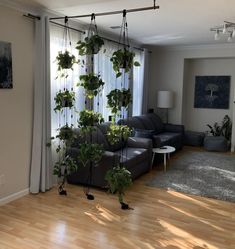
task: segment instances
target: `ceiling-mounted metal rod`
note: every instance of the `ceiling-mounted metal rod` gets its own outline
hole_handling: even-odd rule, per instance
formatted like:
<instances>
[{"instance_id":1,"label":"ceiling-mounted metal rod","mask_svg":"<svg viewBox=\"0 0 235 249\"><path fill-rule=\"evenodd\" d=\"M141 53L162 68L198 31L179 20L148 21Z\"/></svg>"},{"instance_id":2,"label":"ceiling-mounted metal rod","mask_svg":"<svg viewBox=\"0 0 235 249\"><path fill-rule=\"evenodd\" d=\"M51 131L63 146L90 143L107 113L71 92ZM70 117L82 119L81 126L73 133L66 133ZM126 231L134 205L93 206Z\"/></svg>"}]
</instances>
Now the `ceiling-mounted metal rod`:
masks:
<instances>
[{"instance_id":1,"label":"ceiling-mounted metal rod","mask_svg":"<svg viewBox=\"0 0 235 249\"><path fill-rule=\"evenodd\" d=\"M154 5L150 7L139 8L133 9L127 9L126 12L127 13L137 12L149 10L155 10L160 8L160 7L155 5L155 1L154 0ZM104 16L108 15L123 14L123 10L118 11L107 12L99 13L94 13L96 17L97 16ZM80 18L91 17L91 14L87 14L85 15L69 16L67 16L68 19L76 18ZM61 17L53 17L49 19L51 20L55 20L64 19L65 17L65 16Z\"/></svg>"}]
</instances>

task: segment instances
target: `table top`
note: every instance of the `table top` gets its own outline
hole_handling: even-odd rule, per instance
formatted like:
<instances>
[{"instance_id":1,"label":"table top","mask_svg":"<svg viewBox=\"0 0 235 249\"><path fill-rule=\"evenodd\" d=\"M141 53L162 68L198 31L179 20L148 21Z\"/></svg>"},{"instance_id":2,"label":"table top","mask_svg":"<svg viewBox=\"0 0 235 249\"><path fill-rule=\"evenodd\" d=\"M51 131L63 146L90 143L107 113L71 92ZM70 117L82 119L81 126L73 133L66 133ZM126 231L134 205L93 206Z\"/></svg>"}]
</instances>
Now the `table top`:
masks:
<instances>
[{"instance_id":1,"label":"table top","mask_svg":"<svg viewBox=\"0 0 235 249\"><path fill-rule=\"evenodd\" d=\"M175 151L176 149L174 147L170 146L164 146L160 148L153 148L153 152L156 153L164 153L162 154L167 153L171 153Z\"/></svg>"}]
</instances>

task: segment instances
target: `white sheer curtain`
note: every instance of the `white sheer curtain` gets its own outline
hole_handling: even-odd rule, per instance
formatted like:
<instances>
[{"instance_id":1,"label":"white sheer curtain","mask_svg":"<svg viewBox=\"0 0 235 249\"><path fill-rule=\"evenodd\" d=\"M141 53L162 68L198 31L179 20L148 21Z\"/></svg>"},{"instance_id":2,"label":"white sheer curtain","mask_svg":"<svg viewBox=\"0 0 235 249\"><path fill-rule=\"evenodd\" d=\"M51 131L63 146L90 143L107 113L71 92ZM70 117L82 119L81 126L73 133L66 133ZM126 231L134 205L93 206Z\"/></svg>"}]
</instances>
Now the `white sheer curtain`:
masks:
<instances>
[{"instance_id":1,"label":"white sheer curtain","mask_svg":"<svg viewBox=\"0 0 235 249\"><path fill-rule=\"evenodd\" d=\"M50 65L49 61L50 55L49 30L49 21L47 17L42 16L40 20L35 20L35 52L34 59L35 57L34 68L35 73L34 76L34 102L33 129L32 152L31 160L30 183L30 192L33 193L44 192L52 187L52 173L51 152L51 148L46 146L50 139L51 135L50 102Z\"/></svg>"},{"instance_id":2,"label":"white sheer curtain","mask_svg":"<svg viewBox=\"0 0 235 249\"><path fill-rule=\"evenodd\" d=\"M105 121L109 121L109 116L113 115L112 114L109 108L107 108L107 94L115 88L120 89L124 88L128 89L129 87L129 75L124 73L121 77L117 78L116 79L116 74L113 69L111 60L110 59L112 56L113 52L119 49L118 44L111 42L105 41L105 44L99 54L94 56L94 70L96 74L100 74L102 79L105 83L104 87L99 96L95 98L94 105L94 110L100 112L103 116L105 120ZM123 113L122 111L122 117L126 118L128 114L125 110Z\"/></svg>"},{"instance_id":3,"label":"white sheer curtain","mask_svg":"<svg viewBox=\"0 0 235 249\"><path fill-rule=\"evenodd\" d=\"M84 69L80 65L76 64L73 67L73 71L69 70L68 73L68 78L57 78L58 73L57 70L56 56L57 56L59 51L65 51L64 36L64 28L51 24L50 40L51 50L51 58L50 62L51 66L51 109L52 131L52 136L54 136L58 133L58 129L68 123L68 125L74 125L74 127L77 127L78 112L85 108L85 98L83 88L76 86L79 81L79 76L83 73ZM73 90L76 95L75 108L71 109L65 108L63 112L59 113L54 111L55 105L54 97L59 90L63 91L64 89ZM70 46L67 48L72 54L76 56L76 59L82 59L78 57L78 51L75 49L77 41L81 39L81 33L71 30L70 29L71 48Z\"/></svg>"},{"instance_id":4,"label":"white sheer curtain","mask_svg":"<svg viewBox=\"0 0 235 249\"><path fill-rule=\"evenodd\" d=\"M134 51L136 55L135 58L141 65L140 67L134 67L133 70L133 116L136 116L147 113L148 95L149 67L149 51L145 48L144 51L136 50Z\"/></svg>"}]
</instances>

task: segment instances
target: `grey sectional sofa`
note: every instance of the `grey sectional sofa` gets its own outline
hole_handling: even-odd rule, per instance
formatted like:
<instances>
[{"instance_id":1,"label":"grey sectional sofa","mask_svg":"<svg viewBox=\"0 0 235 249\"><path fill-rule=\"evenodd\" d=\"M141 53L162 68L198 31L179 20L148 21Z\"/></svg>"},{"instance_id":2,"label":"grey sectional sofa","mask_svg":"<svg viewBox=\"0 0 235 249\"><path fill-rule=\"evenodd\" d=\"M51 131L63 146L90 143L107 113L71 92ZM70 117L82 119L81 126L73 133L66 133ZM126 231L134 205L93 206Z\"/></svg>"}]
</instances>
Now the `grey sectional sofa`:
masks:
<instances>
[{"instance_id":1,"label":"grey sectional sofa","mask_svg":"<svg viewBox=\"0 0 235 249\"><path fill-rule=\"evenodd\" d=\"M95 143L103 144L105 151L102 159L96 167L92 167L92 180L90 185L88 182L88 178L90 171L90 167L88 166L85 167L81 166L79 167L78 171L68 177L67 179L69 184L78 184L89 185L99 187L105 187L107 184L105 177L107 170L115 166L120 160L124 165L131 173L133 179L135 179L143 174L147 172L151 169L152 143L152 140L143 138L131 137L125 142L121 142L115 145L110 145L106 138L108 127L111 123L104 123L96 128L92 135L92 142ZM75 129L75 133L77 134L77 138L73 145L68 149L67 153L73 157L77 162L80 166L78 159L79 144L85 140L79 136L80 132L79 129Z\"/></svg>"},{"instance_id":2,"label":"grey sectional sofa","mask_svg":"<svg viewBox=\"0 0 235 249\"><path fill-rule=\"evenodd\" d=\"M120 125L121 124L125 124L134 129L135 133L135 136L140 137L151 138L153 142L153 147L160 147L168 145L175 147L177 151L183 147L184 129L184 125L165 124L161 121L160 117L154 113L151 113L140 116L135 116L130 118L119 120Z\"/></svg>"}]
</instances>

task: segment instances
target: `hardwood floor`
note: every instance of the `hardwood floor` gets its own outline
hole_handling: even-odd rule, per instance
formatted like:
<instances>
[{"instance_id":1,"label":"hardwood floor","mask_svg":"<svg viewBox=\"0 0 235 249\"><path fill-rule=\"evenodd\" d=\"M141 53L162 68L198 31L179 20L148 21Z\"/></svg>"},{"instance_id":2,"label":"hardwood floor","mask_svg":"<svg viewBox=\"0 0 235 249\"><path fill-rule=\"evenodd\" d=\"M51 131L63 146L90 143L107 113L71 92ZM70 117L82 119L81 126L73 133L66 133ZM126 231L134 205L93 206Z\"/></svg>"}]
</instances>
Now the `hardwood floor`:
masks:
<instances>
[{"instance_id":1,"label":"hardwood floor","mask_svg":"<svg viewBox=\"0 0 235 249\"><path fill-rule=\"evenodd\" d=\"M134 182L127 194L127 202L135 209L125 211L120 209L116 197L98 190L93 190L95 201L88 201L84 196L82 187L76 186L67 186L68 196L59 196L55 188L45 194L29 195L8 204L0 208L0 249L76 249L80 248L89 249L99 248L112 249L155 249L159 248L170 249L235 249L235 203L232 203L174 192L145 186L144 182L153 175L159 173L157 168ZM176 153L172 160L180 154Z\"/></svg>"}]
</instances>

